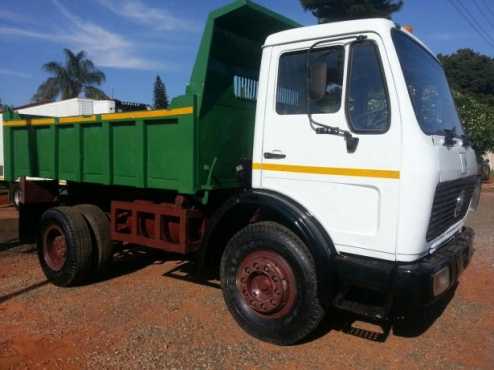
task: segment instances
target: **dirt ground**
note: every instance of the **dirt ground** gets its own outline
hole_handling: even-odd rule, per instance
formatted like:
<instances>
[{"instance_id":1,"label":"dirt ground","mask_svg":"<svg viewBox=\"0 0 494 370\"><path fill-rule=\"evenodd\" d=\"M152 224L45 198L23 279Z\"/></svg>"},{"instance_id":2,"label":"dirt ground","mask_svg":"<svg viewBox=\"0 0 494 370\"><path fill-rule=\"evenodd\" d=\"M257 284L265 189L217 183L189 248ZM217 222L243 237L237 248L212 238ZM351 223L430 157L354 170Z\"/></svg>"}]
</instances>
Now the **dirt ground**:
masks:
<instances>
[{"instance_id":1,"label":"dirt ground","mask_svg":"<svg viewBox=\"0 0 494 370\"><path fill-rule=\"evenodd\" d=\"M280 347L260 342L246 335L236 324L226 310L217 281L194 282L182 271L186 268L182 261L170 260L168 256L142 251L124 251L116 255L113 269L105 278L86 286L67 289L57 288L47 283L38 265L34 246L16 244L13 227L16 215L12 209L0 207L0 369L79 369L83 368L98 369L114 368L131 369L149 368L240 369L296 369L300 368L317 369L339 368L378 369L494 369L494 191L483 192L480 210L470 221L477 233L474 260L463 275L455 292L444 302L431 308L425 315L392 324L390 329L354 321L358 318L332 311L319 331L304 343L290 347ZM381 333L377 335L365 330Z\"/></svg>"}]
</instances>

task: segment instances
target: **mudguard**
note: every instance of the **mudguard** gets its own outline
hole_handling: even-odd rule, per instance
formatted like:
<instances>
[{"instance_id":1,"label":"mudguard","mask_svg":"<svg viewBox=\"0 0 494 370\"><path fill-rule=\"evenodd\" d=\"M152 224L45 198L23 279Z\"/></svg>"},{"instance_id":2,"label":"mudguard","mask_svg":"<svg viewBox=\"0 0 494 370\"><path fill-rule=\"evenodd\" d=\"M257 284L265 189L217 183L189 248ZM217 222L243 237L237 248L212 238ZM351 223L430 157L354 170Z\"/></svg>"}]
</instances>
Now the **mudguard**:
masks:
<instances>
[{"instance_id":1,"label":"mudguard","mask_svg":"<svg viewBox=\"0 0 494 370\"><path fill-rule=\"evenodd\" d=\"M211 220L209 231L210 236L225 217L229 217L241 207L245 207L258 209L263 212L268 211L270 215L275 215L278 220L297 234L306 244L313 256L317 271L321 304L328 305L335 287L336 271L333 265L335 257L337 253L333 243L330 237L316 218L302 206L295 201L279 193L267 190L257 190L253 189L244 191L233 196L226 201L218 210Z\"/></svg>"}]
</instances>

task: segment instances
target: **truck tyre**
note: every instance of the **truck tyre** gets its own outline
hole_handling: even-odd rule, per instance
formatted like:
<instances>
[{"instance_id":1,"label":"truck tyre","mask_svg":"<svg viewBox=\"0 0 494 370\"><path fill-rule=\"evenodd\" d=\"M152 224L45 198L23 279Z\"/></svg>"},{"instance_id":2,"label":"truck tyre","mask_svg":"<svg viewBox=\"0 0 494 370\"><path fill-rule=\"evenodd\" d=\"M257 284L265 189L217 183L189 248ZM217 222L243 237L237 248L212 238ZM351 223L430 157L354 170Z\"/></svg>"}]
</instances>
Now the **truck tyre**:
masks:
<instances>
[{"instance_id":1,"label":"truck tyre","mask_svg":"<svg viewBox=\"0 0 494 370\"><path fill-rule=\"evenodd\" d=\"M21 191L20 184L18 183L12 183L10 189L10 202L14 205L16 209L20 209L21 205Z\"/></svg>"},{"instance_id":2,"label":"truck tyre","mask_svg":"<svg viewBox=\"0 0 494 370\"><path fill-rule=\"evenodd\" d=\"M221 264L221 280L224 298L230 312L241 327L254 337L280 345L289 345L297 343L316 329L325 315L318 298L317 275L312 255L304 243L291 231L285 227L273 222L260 222L246 227L236 234L229 242L223 254Z\"/></svg>"},{"instance_id":3,"label":"truck tyre","mask_svg":"<svg viewBox=\"0 0 494 370\"><path fill-rule=\"evenodd\" d=\"M108 218L104 212L97 206L89 204L75 206L79 210L86 221L90 229L93 248L93 268L96 273L104 273L107 269L112 259L113 253L113 249L110 232L110 223Z\"/></svg>"},{"instance_id":4,"label":"truck tyre","mask_svg":"<svg viewBox=\"0 0 494 370\"><path fill-rule=\"evenodd\" d=\"M92 255L91 234L87 223L78 209L71 207L56 207L48 210L42 215L39 235L38 240L38 255L41 266L45 274L49 281L58 286L65 287L79 284L87 278L90 272Z\"/></svg>"},{"instance_id":5,"label":"truck tyre","mask_svg":"<svg viewBox=\"0 0 494 370\"><path fill-rule=\"evenodd\" d=\"M480 169L481 177L482 181L488 181L490 177L491 168L488 162L485 161L481 164Z\"/></svg>"}]
</instances>

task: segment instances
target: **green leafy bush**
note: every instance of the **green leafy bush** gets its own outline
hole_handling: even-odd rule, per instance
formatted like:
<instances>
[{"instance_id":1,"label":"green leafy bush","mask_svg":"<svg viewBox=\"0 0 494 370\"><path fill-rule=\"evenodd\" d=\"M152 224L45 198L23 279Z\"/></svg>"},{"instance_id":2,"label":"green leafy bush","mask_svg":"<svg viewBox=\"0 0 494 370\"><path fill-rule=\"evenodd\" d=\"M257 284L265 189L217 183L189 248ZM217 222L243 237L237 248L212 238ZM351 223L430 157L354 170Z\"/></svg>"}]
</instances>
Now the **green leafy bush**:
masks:
<instances>
[{"instance_id":1,"label":"green leafy bush","mask_svg":"<svg viewBox=\"0 0 494 370\"><path fill-rule=\"evenodd\" d=\"M486 152L494 151L494 107L490 104L482 102L479 99L472 96L458 93L454 93L455 97L456 103L460 117L465 127L467 134L471 139L473 148L475 149L479 157L483 156Z\"/></svg>"}]
</instances>

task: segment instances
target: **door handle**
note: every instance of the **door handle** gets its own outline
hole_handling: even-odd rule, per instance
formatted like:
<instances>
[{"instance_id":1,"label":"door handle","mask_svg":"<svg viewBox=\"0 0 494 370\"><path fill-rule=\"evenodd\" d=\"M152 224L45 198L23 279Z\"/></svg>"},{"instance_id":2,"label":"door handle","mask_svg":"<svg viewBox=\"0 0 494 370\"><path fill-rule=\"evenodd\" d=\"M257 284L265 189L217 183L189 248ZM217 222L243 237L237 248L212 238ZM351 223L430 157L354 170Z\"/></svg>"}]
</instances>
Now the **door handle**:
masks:
<instances>
[{"instance_id":1,"label":"door handle","mask_svg":"<svg viewBox=\"0 0 494 370\"><path fill-rule=\"evenodd\" d=\"M279 151L274 151L272 152L268 152L264 153L264 158L267 159L283 159L287 156Z\"/></svg>"}]
</instances>

